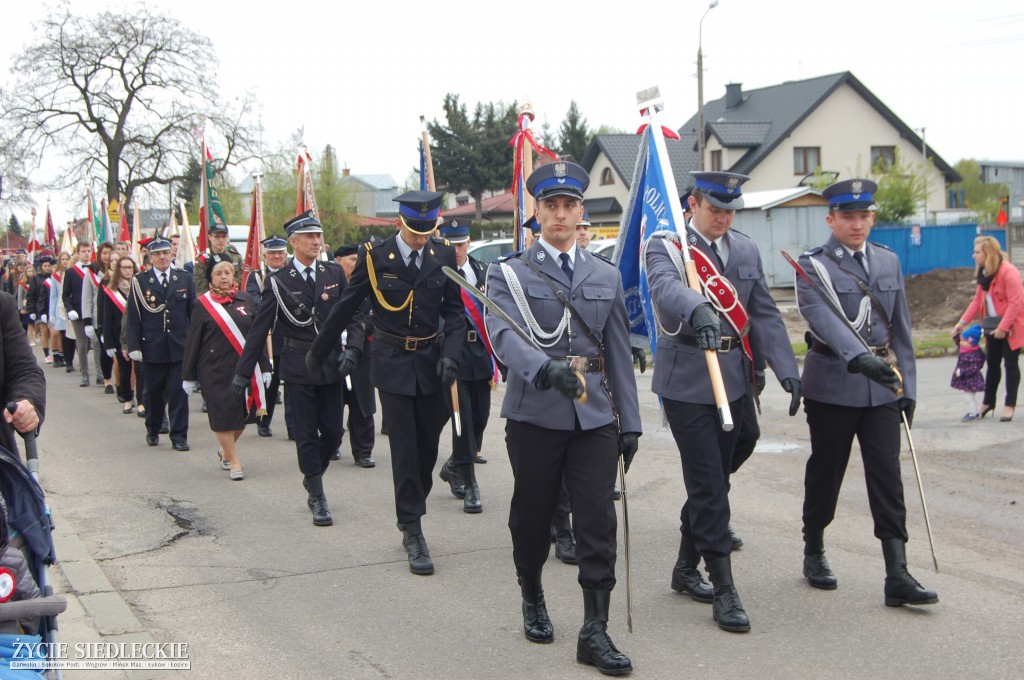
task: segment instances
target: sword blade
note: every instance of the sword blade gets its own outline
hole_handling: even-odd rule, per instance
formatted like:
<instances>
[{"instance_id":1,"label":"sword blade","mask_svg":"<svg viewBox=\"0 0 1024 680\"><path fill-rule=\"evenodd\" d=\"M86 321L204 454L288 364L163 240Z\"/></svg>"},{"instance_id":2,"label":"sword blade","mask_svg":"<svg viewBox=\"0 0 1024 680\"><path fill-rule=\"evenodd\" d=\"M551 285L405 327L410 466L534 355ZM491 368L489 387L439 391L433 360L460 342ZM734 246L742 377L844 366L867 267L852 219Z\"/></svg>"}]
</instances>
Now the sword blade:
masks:
<instances>
[{"instance_id":1,"label":"sword blade","mask_svg":"<svg viewBox=\"0 0 1024 680\"><path fill-rule=\"evenodd\" d=\"M628 497L626 485L626 474L623 460L620 455L618 461L621 504L623 512L623 540L625 551L626 575L627 628L629 633L633 633L632 608L632 592L630 546L628 503Z\"/></svg>"},{"instance_id":2,"label":"sword blade","mask_svg":"<svg viewBox=\"0 0 1024 680\"><path fill-rule=\"evenodd\" d=\"M496 316L509 325L513 331L535 348L544 352L535 339L517 324L508 314L481 291L451 268L444 265L442 272L449 278L458 284L482 303Z\"/></svg>"}]
</instances>

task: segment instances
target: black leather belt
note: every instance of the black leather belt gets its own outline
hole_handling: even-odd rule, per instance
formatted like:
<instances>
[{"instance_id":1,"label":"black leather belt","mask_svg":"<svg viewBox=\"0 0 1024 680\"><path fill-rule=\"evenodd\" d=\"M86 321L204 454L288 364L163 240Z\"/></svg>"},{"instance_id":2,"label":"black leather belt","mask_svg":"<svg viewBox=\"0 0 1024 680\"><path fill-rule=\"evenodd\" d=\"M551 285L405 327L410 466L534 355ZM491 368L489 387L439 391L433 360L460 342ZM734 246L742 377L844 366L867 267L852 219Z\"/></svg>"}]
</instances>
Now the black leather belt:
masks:
<instances>
[{"instance_id":1,"label":"black leather belt","mask_svg":"<svg viewBox=\"0 0 1024 680\"><path fill-rule=\"evenodd\" d=\"M467 343L475 343L478 339L478 335L476 330L467 330Z\"/></svg>"},{"instance_id":2,"label":"black leather belt","mask_svg":"<svg viewBox=\"0 0 1024 680\"><path fill-rule=\"evenodd\" d=\"M303 341L288 337L285 337L283 343L284 348L288 349L292 349L300 351L308 351L312 346L312 342Z\"/></svg>"},{"instance_id":3,"label":"black leather belt","mask_svg":"<svg viewBox=\"0 0 1024 680\"><path fill-rule=\"evenodd\" d=\"M408 351L413 351L433 345L437 341L438 337L437 333L426 337L412 337L398 336L375 329L374 340Z\"/></svg>"},{"instance_id":4,"label":"black leather belt","mask_svg":"<svg viewBox=\"0 0 1024 680\"><path fill-rule=\"evenodd\" d=\"M741 338L734 336L722 336L718 352L728 352L739 347L741 343ZM682 344L697 347L696 336L687 335L678 335L673 337Z\"/></svg>"},{"instance_id":5,"label":"black leather belt","mask_svg":"<svg viewBox=\"0 0 1024 680\"><path fill-rule=\"evenodd\" d=\"M827 345L817 340L813 340L811 344L811 351L832 357L838 357L838 355ZM870 347L872 354L882 358L888 357L891 349L887 346L882 346L880 347Z\"/></svg>"},{"instance_id":6,"label":"black leather belt","mask_svg":"<svg viewBox=\"0 0 1024 680\"><path fill-rule=\"evenodd\" d=\"M564 358L569 364L571 369L585 373L604 373L604 363L602 357L593 357L575 356L571 355Z\"/></svg>"}]
</instances>

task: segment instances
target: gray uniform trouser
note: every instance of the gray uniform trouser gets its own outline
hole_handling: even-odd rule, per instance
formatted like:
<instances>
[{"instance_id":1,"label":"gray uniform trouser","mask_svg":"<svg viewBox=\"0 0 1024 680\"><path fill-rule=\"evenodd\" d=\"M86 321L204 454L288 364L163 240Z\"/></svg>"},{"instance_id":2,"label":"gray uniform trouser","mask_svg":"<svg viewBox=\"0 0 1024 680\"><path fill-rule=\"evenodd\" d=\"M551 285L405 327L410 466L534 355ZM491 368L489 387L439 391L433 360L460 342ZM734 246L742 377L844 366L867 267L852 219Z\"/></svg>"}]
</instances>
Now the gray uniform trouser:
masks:
<instances>
[{"instance_id":1,"label":"gray uniform trouser","mask_svg":"<svg viewBox=\"0 0 1024 680\"><path fill-rule=\"evenodd\" d=\"M88 337L85 332L85 323L80 319L71 321L76 341L76 350L79 358L81 375L89 378L89 349L95 349L98 351L98 343L93 343ZM98 353L96 361L98 367L99 364Z\"/></svg>"}]
</instances>

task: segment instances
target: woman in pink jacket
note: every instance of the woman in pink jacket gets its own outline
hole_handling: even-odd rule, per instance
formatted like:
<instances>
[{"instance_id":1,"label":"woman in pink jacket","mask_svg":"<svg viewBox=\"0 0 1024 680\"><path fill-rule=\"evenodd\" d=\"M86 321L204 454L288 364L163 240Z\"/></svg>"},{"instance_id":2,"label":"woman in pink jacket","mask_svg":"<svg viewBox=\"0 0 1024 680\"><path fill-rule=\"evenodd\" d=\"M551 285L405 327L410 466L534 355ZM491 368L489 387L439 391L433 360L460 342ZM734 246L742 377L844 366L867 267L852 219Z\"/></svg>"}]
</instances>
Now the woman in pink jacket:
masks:
<instances>
[{"instance_id":1,"label":"woman in pink jacket","mask_svg":"<svg viewBox=\"0 0 1024 680\"><path fill-rule=\"evenodd\" d=\"M986 338L987 362L985 393L980 413L981 417L993 410L1001 377L1000 363L1004 362L1006 370L1006 395L1001 422L1012 421L1020 381L1019 354L1024 341L1024 290L1020 272L1002 251L998 241L991 236L979 236L975 241L973 256L977 267L978 286L974 298L953 330L954 335L960 332L976 318L981 319Z\"/></svg>"}]
</instances>

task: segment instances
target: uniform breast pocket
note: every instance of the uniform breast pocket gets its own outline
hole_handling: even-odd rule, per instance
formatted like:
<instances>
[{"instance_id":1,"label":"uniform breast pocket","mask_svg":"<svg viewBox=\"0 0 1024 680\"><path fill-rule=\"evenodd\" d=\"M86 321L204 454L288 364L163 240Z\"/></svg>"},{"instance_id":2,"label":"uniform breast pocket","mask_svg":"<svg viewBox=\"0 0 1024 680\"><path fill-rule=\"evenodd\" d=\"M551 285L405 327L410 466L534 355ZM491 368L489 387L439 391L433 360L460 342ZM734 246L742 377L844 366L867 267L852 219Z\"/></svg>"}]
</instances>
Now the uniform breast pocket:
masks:
<instances>
[{"instance_id":1,"label":"uniform breast pocket","mask_svg":"<svg viewBox=\"0 0 1024 680\"><path fill-rule=\"evenodd\" d=\"M526 290L530 308L537 320L545 330L551 330L561 318L565 307L557 298L554 292L546 284L540 283L526 285Z\"/></svg>"},{"instance_id":2,"label":"uniform breast pocket","mask_svg":"<svg viewBox=\"0 0 1024 680\"><path fill-rule=\"evenodd\" d=\"M736 279L734 286L740 294L740 299L745 299L752 288L761 277L761 271L756 265L738 265Z\"/></svg>"},{"instance_id":3,"label":"uniform breast pocket","mask_svg":"<svg viewBox=\"0 0 1024 680\"><path fill-rule=\"evenodd\" d=\"M885 304L890 317L895 303L896 296L900 288L899 281L894 277L880 277L876 283L876 290L881 301Z\"/></svg>"},{"instance_id":4,"label":"uniform breast pocket","mask_svg":"<svg viewBox=\"0 0 1024 680\"><path fill-rule=\"evenodd\" d=\"M412 289L412 285L402 279L394 278L378 278L378 289L389 304L396 305L400 305L404 303L407 296Z\"/></svg>"},{"instance_id":5,"label":"uniform breast pocket","mask_svg":"<svg viewBox=\"0 0 1024 680\"><path fill-rule=\"evenodd\" d=\"M579 294L573 294L573 302L589 325L598 328L603 327L608 316L615 297L615 291L610 286L582 285Z\"/></svg>"}]
</instances>

